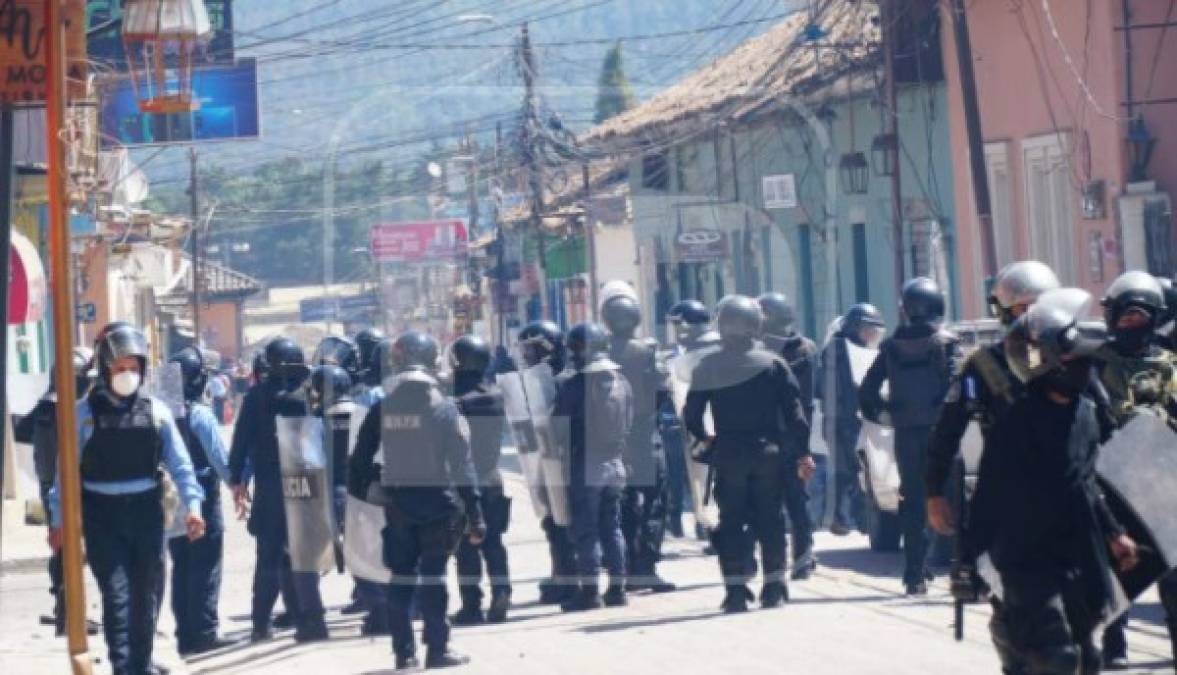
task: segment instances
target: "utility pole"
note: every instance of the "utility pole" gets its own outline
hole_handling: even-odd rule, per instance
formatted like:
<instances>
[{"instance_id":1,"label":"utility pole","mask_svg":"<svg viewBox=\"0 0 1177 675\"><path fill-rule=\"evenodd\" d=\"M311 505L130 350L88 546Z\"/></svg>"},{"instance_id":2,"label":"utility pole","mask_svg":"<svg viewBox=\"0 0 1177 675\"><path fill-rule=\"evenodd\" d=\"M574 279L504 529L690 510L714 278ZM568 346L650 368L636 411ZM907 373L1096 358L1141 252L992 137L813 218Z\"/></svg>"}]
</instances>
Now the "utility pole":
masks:
<instances>
[{"instance_id":1,"label":"utility pole","mask_svg":"<svg viewBox=\"0 0 1177 675\"><path fill-rule=\"evenodd\" d=\"M595 234L595 224L592 220L590 204L592 198L590 172L590 165L587 161L582 164L582 175L584 198L584 221L589 273L589 299L591 316L594 322L599 321L597 260Z\"/></svg>"},{"instance_id":2,"label":"utility pole","mask_svg":"<svg viewBox=\"0 0 1177 675\"><path fill-rule=\"evenodd\" d=\"M190 179L189 185L191 218L191 227L190 238L192 277L192 291L193 307L192 314L194 341L198 347L201 343L201 323L200 319L201 307L201 279L200 275L201 259L199 198L198 157L195 145L189 147Z\"/></svg>"},{"instance_id":3,"label":"utility pole","mask_svg":"<svg viewBox=\"0 0 1177 675\"><path fill-rule=\"evenodd\" d=\"M14 112L11 106L0 103L0 246L3 250L3 254L0 258L0 279L10 279L10 269L11 209L13 190L13 169ZM7 321L9 313L8 300L9 294L6 290L0 293L0 383L7 383L8 364ZM3 492L5 481L6 443L0 443L0 559L2 559L3 523ZM0 421L6 419L7 412L7 396L0 397Z\"/></svg>"},{"instance_id":4,"label":"utility pole","mask_svg":"<svg viewBox=\"0 0 1177 675\"><path fill-rule=\"evenodd\" d=\"M505 258L505 241L501 209L501 202L496 202L495 222L496 224L498 245L497 250L497 276L495 280L494 305L498 312L499 336L499 346L506 348L508 341L506 327L506 318L505 303L507 296L506 286L507 282L504 266ZM502 160L502 122L496 122L496 129L494 157L496 179L501 193L503 186L502 175L503 171Z\"/></svg>"},{"instance_id":5,"label":"utility pole","mask_svg":"<svg viewBox=\"0 0 1177 675\"><path fill-rule=\"evenodd\" d=\"M46 56L46 126L47 178L49 198L49 255L54 325L54 355L60 365L70 363L73 347L73 324L76 314L70 279L70 235L66 218L67 200L65 180L66 169L63 143L60 133L64 126L64 111L66 92L65 36L59 0L48 0L43 3L45 28L43 37ZM61 519L62 569L66 608L65 621L71 672L75 675L90 675L93 667L88 650L85 597L82 568L81 480L78 452L77 419L73 414L58 414L56 418ZM55 371L54 380L59 411L72 411L76 406L76 394L71 369L59 366Z\"/></svg>"},{"instance_id":6,"label":"utility pole","mask_svg":"<svg viewBox=\"0 0 1177 675\"><path fill-rule=\"evenodd\" d=\"M886 96L886 120L887 132L893 135L898 150L900 146L898 115L898 91L895 58L897 43L895 20L901 15L895 10L898 0L886 0L880 4L885 62ZM902 161L897 161L891 176L893 258L895 290L897 301L901 296L905 278L904 233L904 214L902 192L901 173Z\"/></svg>"},{"instance_id":7,"label":"utility pole","mask_svg":"<svg viewBox=\"0 0 1177 675\"><path fill-rule=\"evenodd\" d=\"M997 255L987 171L984 155L984 139L982 131L967 16L964 0L953 0L952 10L957 61L962 94L975 206L981 231L983 261L986 275L990 284L997 273Z\"/></svg>"},{"instance_id":8,"label":"utility pole","mask_svg":"<svg viewBox=\"0 0 1177 675\"><path fill-rule=\"evenodd\" d=\"M541 318L548 318L546 286L546 246L543 234L542 213L544 198L542 171L539 155L539 130L538 109L535 93L535 60L529 33L529 26L525 21L522 26L520 54L521 68L525 92L521 138L524 164L528 174L531 204L530 228L537 238L539 265L539 294L541 306Z\"/></svg>"}]
</instances>

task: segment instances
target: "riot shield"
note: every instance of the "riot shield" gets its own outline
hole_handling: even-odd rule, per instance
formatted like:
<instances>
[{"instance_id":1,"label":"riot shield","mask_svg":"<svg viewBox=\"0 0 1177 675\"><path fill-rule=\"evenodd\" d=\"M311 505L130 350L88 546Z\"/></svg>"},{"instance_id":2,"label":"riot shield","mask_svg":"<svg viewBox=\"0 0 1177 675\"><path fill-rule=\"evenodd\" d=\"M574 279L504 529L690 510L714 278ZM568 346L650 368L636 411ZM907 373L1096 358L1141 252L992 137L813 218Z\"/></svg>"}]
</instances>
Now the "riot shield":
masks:
<instances>
[{"instance_id":1,"label":"riot shield","mask_svg":"<svg viewBox=\"0 0 1177 675\"><path fill-rule=\"evenodd\" d=\"M178 363L168 362L157 367L149 368L147 377L142 388L143 393L153 397L165 405L176 419L185 415L185 402L182 372Z\"/></svg>"},{"instance_id":2,"label":"riot shield","mask_svg":"<svg viewBox=\"0 0 1177 675\"><path fill-rule=\"evenodd\" d=\"M348 442L348 457L354 452L360 429L371 408L358 404L354 404L349 427ZM341 466L338 470L342 470Z\"/></svg>"},{"instance_id":3,"label":"riot shield","mask_svg":"<svg viewBox=\"0 0 1177 675\"><path fill-rule=\"evenodd\" d=\"M900 498L899 490L900 478L894 450L894 430L867 420L863 420L857 446L857 450L863 469L860 480L864 493L870 496L880 510L892 513L898 513Z\"/></svg>"},{"instance_id":4,"label":"riot shield","mask_svg":"<svg viewBox=\"0 0 1177 675\"><path fill-rule=\"evenodd\" d=\"M1177 565L1177 509L1177 433L1161 418L1147 410L1142 410L1127 422L1101 449L1097 462L1097 472L1108 504L1119 522L1138 545L1140 562L1133 570L1116 574L1124 594L1128 599L1135 599L1162 576Z\"/></svg>"},{"instance_id":5,"label":"riot shield","mask_svg":"<svg viewBox=\"0 0 1177 675\"><path fill-rule=\"evenodd\" d=\"M714 499L707 499L709 492L709 467L695 459L694 452L698 445L693 442L683 443L684 457L688 480L696 522L708 530L718 527L718 507ZM690 388L692 372L704 352L688 352L668 360L669 379L671 394L676 412L682 418L687 398ZM709 435L714 433L712 418L709 409L704 415L704 425Z\"/></svg>"},{"instance_id":6,"label":"riot shield","mask_svg":"<svg viewBox=\"0 0 1177 675\"><path fill-rule=\"evenodd\" d=\"M497 380L503 395L505 412L516 446L520 466L528 487L535 516L541 520L551 515L547 491L544 485L541 464L546 438L540 434L533 412L537 407L545 411L551 406L547 400L531 400L538 392L530 390L521 371L498 374ZM550 367L540 364L544 368L550 371Z\"/></svg>"},{"instance_id":7,"label":"riot shield","mask_svg":"<svg viewBox=\"0 0 1177 675\"><path fill-rule=\"evenodd\" d=\"M323 419L316 417L291 417L277 416L276 421L277 435L286 520L288 548L293 571L324 573L330 570L334 561L333 545L336 527L333 509L333 492L331 474L331 457L325 448Z\"/></svg>"},{"instance_id":8,"label":"riot shield","mask_svg":"<svg viewBox=\"0 0 1177 675\"><path fill-rule=\"evenodd\" d=\"M383 506L348 495L345 516L344 557L349 571L357 578L379 584L388 584L391 580L391 571L384 565L382 529L387 525ZM378 490L380 485L372 485Z\"/></svg>"},{"instance_id":9,"label":"riot shield","mask_svg":"<svg viewBox=\"0 0 1177 675\"><path fill-rule=\"evenodd\" d=\"M568 420L555 419L551 414L555 404L556 384L554 374L547 364L538 364L521 372L524 390L530 407L530 414L539 444L539 470L546 495L546 502L553 522L561 526L571 526L571 507L568 494L570 468L567 453L556 443L553 429L555 424L567 424Z\"/></svg>"}]
</instances>

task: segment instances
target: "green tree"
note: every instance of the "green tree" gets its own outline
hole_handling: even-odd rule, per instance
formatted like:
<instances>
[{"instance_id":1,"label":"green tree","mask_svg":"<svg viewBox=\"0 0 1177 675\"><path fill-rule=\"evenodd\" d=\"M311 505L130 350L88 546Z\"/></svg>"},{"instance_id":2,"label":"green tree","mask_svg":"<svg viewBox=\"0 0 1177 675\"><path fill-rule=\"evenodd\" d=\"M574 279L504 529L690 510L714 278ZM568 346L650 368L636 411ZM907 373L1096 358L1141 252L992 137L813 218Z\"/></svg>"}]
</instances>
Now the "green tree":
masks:
<instances>
[{"instance_id":1,"label":"green tree","mask_svg":"<svg viewBox=\"0 0 1177 675\"><path fill-rule=\"evenodd\" d=\"M606 54L598 84L598 92L596 106L595 123L600 123L633 107L635 100L631 85L624 71L622 51L622 46L619 41Z\"/></svg>"}]
</instances>

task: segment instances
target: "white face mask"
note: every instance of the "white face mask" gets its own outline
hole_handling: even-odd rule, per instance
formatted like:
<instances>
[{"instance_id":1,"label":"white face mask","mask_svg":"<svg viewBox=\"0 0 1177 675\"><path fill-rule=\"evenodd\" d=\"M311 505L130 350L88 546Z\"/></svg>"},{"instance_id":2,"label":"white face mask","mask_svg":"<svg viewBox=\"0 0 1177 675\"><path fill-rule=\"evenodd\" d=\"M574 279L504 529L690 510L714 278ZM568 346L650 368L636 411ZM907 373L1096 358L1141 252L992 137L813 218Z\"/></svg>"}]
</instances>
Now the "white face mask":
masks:
<instances>
[{"instance_id":1,"label":"white face mask","mask_svg":"<svg viewBox=\"0 0 1177 675\"><path fill-rule=\"evenodd\" d=\"M141 377L139 373L131 371L124 371L114 375L111 379L111 390L117 395L124 398L129 397L137 391L141 382Z\"/></svg>"}]
</instances>

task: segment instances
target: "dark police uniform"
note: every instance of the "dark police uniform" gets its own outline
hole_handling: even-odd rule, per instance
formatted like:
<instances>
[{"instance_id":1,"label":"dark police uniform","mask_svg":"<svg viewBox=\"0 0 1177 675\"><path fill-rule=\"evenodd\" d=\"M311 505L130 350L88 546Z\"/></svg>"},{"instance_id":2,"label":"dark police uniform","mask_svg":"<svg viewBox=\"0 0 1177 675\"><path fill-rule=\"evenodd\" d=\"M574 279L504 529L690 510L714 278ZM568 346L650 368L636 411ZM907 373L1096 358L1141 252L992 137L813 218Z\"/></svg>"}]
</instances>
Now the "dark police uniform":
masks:
<instances>
[{"instance_id":1,"label":"dark police uniform","mask_svg":"<svg viewBox=\"0 0 1177 675\"><path fill-rule=\"evenodd\" d=\"M765 335L764 341L767 348L781 357L787 363L799 386L800 400L805 419L811 423L813 419L815 386L818 352L815 342L795 332L783 336ZM787 471L785 475L784 495L793 543L793 558L796 563L811 564L813 543L813 524L809 509L809 496L807 486L796 472Z\"/></svg>"},{"instance_id":2,"label":"dark police uniform","mask_svg":"<svg viewBox=\"0 0 1177 675\"><path fill-rule=\"evenodd\" d=\"M57 459L58 449L56 427L56 413L57 399L56 392L51 390L45 393L30 412L21 418L14 428L14 438L16 442L33 445L35 471L38 481L41 501L46 511L46 522L52 522L52 516L49 512L49 493L53 486L57 472ZM55 600L54 615L57 633L64 634L64 601L62 581L62 551L56 550L50 558L47 567L51 583L49 591Z\"/></svg>"},{"instance_id":3,"label":"dark police uniform","mask_svg":"<svg viewBox=\"0 0 1177 675\"><path fill-rule=\"evenodd\" d=\"M502 539L509 525L511 499L504 494L502 477L498 468L500 458L505 419L502 394L496 386L485 381L481 373L460 372L455 375L454 390L458 409L468 422L472 455L477 475L482 510L486 521L487 532L484 541L476 547L465 538L460 542L456 556L463 607L481 608L482 596L480 584L484 560L494 599L511 593L507 552Z\"/></svg>"},{"instance_id":4,"label":"dark police uniform","mask_svg":"<svg viewBox=\"0 0 1177 675\"><path fill-rule=\"evenodd\" d=\"M410 373L389 390L379 407L373 408L362 423L349 469L349 489L360 494L370 477L375 454L383 447L384 459L381 478L385 493L387 525L383 533L385 562L392 571L389 599L393 649L399 660L412 657L417 650L411 623L410 606L415 589L425 623L424 640L430 654L446 652L448 641L446 570L448 560L466 530L466 521L482 524L476 473L471 456L469 428L455 404L443 396L435 380L422 373Z\"/></svg>"},{"instance_id":5,"label":"dark police uniform","mask_svg":"<svg viewBox=\"0 0 1177 675\"><path fill-rule=\"evenodd\" d=\"M970 549L988 553L1001 578L1004 596L990 625L994 641L1007 668L1029 666L1042 673L1074 673L1079 666L1079 655L1073 645L1080 644L1087 672L1098 672L1091 635L1110 596L1107 538L1122 532L1103 500L1096 482L1094 467L1098 446L1108 432L1099 422L1096 403L1086 394L1064 404L1057 403L1032 384L993 424L981 462L977 490L970 507Z\"/></svg>"},{"instance_id":6,"label":"dark police uniform","mask_svg":"<svg viewBox=\"0 0 1177 675\"><path fill-rule=\"evenodd\" d=\"M900 516L903 532L905 559L904 582L910 590L925 583L928 546L925 484L926 462L931 435L959 359L959 340L955 335L926 324L902 326L882 343L878 357L867 372L859 392L862 414L866 418L895 428L895 452L900 474ZM889 397L884 400L880 391L884 381L889 382Z\"/></svg>"},{"instance_id":7,"label":"dark police uniform","mask_svg":"<svg viewBox=\"0 0 1177 675\"><path fill-rule=\"evenodd\" d=\"M721 569L729 595L745 593L746 561L745 527L750 527L760 543L765 584L784 584L786 547L783 496L785 473L796 473L796 460L809 456L809 425L803 413L799 386L784 360L763 349L726 346L703 357L694 372L684 412L686 429L699 440L707 437L703 416L709 404L714 423L715 438L710 449L715 470L715 497L720 513L715 539Z\"/></svg>"},{"instance_id":8,"label":"dark police uniform","mask_svg":"<svg viewBox=\"0 0 1177 675\"><path fill-rule=\"evenodd\" d=\"M846 341L858 339L840 331L832 337L822 353L820 361L820 374L817 380L817 397L822 401L823 423L822 433L830 453L835 472L833 510L833 524L848 529L855 525L862 525L863 496L858 481L858 460L855 447L861 430L861 420L858 414L858 386L853 377Z\"/></svg>"},{"instance_id":9,"label":"dark police uniform","mask_svg":"<svg viewBox=\"0 0 1177 675\"><path fill-rule=\"evenodd\" d=\"M571 532L576 551L576 565L580 580L580 598L595 599L599 586L598 578L602 560L608 573L610 591L615 595L623 594L626 570L626 545L621 527L621 500L626 478L624 459L627 440L633 437L634 402L629 383L615 366L601 367L596 361L591 372L576 372L561 381L557 393L553 416L557 446L568 452L570 467L569 495L572 509Z\"/></svg>"},{"instance_id":10,"label":"dark police uniform","mask_svg":"<svg viewBox=\"0 0 1177 675\"><path fill-rule=\"evenodd\" d=\"M172 607L176 622L177 647L181 653L198 650L216 642L219 624L218 609L221 584L224 537L224 521L221 503L221 476L227 473L225 451L219 435L218 424L210 407L200 403L188 403L185 416L175 421L191 457L196 475L205 495L200 510L206 525L205 536L193 542L183 536L170 538L168 545L172 562Z\"/></svg>"},{"instance_id":11,"label":"dark police uniform","mask_svg":"<svg viewBox=\"0 0 1177 675\"><path fill-rule=\"evenodd\" d=\"M655 346L647 342L631 339L610 341L609 358L619 366L631 389L633 404L633 423L625 443L626 485L623 496L621 515L622 531L626 541L627 567L630 584L638 588L661 583L656 577L656 565L660 558L665 529L667 505L667 463L663 448L654 444L659 403L669 399L665 374L657 367Z\"/></svg>"},{"instance_id":12,"label":"dark police uniform","mask_svg":"<svg viewBox=\"0 0 1177 675\"><path fill-rule=\"evenodd\" d=\"M254 386L244 398L234 431L230 454L230 476L232 485L244 484L247 460L253 473L254 491L247 529L256 539L257 553L253 580L252 619L255 637L262 638L269 634L271 612L281 591L287 611L295 616L299 625L322 620L323 612L317 573L293 573L289 556L286 551L287 530L278 445L276 418L280 411L288 415L306 414L306 403L290 396L283 396L280 381L271 377Z\"/></svg>"}]
</instances>

